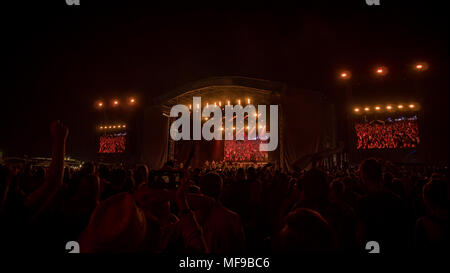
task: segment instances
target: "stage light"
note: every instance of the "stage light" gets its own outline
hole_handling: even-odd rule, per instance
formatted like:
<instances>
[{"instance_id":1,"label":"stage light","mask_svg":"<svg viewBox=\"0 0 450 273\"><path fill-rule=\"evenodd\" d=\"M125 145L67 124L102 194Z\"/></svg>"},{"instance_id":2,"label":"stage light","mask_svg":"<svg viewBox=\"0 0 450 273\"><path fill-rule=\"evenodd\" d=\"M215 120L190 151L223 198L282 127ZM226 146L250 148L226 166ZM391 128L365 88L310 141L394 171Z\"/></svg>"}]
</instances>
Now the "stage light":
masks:
<instances>
[{"instance_id":1,"label":"stage light","mask_svg":"<svg viewBox=\"0 0 450 273\"><path fill-rule=\"evenodd\" d=\"M98 102L98 107L101 107L99 108L103 107L103 102Z\"/></svg>"},{"instance_id":2,"label":"stage light","mask_svg":"<svg viewBox=\"0 0 450 273\"><path fill-rule=\"evenodd\" d=\"M378 76L383 76L387 74L388 70L386 67L382 66L378 67L375 70L375 74Z\"/></svg>"},{"instance_id":3,"label":"stage light","mask_svg":"<svg viewBox=\"0 0 450 273\"><path fill-rule=\"evenodd\" d=\"M221 106L221 101L219 101L219 106Z\"/></svg>"},{"instance_id":4,"label":"stage light","mask_svg":"<svg viewBox=\"0 0 450 273\"><path fill-rule=\"evenodd\" d=\"M249 99L248 99L248 103L249 105L251 100Z\"/></svg>"},{"instance_id":5,"label":"stage light","mask_svg":"<svg viewBox=\"0 0 450 273\"><path fill-rule=\"evenodd\" d=\"M230 105L230 100L228 100L227 104Z\"/></svg>"},{"instance_id":6,"label":"stage light","mask_svg":"<svg viewBox=\"0 0 450 273\"><path fill-rule=\"evenodd\" d=\"M417 63L413 66L414 70L421 72L427 70L428 68L428 64L425 62L419 62L421 63Z\"/></svg>"},{"instance_id":7,"label":"stage light","mask_svg":"<svg viewBox=\"0 0 450 273\"><path fill-rule=\"evenodd\" d=\"M214 102L214 105L217 106L216 102Z\"/></svg>"},{"instance_id":8,"label":"stage light","mask_svg":"<svg viewBox=\"0 0 450 273\"><path fill-rule=\"evenodd\" d=\"M113 126L109 126L109 129L113 128L111 127Z\"/></svg>"},{"instance_id":9,"label":"stage light","mask_svg":"<svg viewBox=\"0 0 450 273\"><path fill-rule=\"evenodd\" d=\"M125 125L121 126L124 128L127 126Z\"/></svg>"},{"instance_id":10,"label":"stage light","mask_svg":"<svg viewBox=\"0 0 450 273\"><path fill-rule=\"evenodd\" d=\"M119 102L117 99L113 101L113 103L116 107L119 103Z\"/></svg>"},{"instance_id":11,"label":"stage light","mask_svg":"<svg viewBox=\"0 0 450 273\"><path fill-rule=\"evenodd\" d=\"M206 106L207 108L209 105L207 101Z\"/></svg>"},{"instance_id":12,"label":"stage light","mask_svg":"<svg viewBox=\"0 0 450 273\"><path fill-rule=\"evenodd\" d=\"M376 105L375 110L380 110L381 109L378 105L377 107Z\"/></svg>"},{"instance_id":13,"label":"stage light","mask_svg":"<svg viewBox=\"0 0 450 273\"><path fill-rule=\"evenodd\" d=\"M113 126L113 128L116 128L116 126Z\"/></svg>"},{"instance_id":14,"label":"stage light","mask_svg":"<svg viewBox=\"0 0 450 273\"><path fill-rule=\"evenodd\" d=\"M339 77L342 79L349 79L351 75L349 71L342 71L341 73L340 71Z\"/></svg>"},{"instance_id":15,"label":"stage light","mask_svg":"<svg viewBox=\"0 0 450 273\"><path fill-rule=\"evenodd\" d=\"M364 109L365 111L369 111L371 109L369 107L365 107Z\"/></svg>"},{"instance_id":16,"label":"stage light","mask_svg":"<svg viewBox=\"0 0 450 273\"><path fill-rule=\"evenodd\" d=\"M239 98L238 102L239 106L241 104L241 100Z\"/></svg>"},{"instance_id":17,"label":"stage light","mask_svg":"<svg viewBox=\"0 0 450 273\"><path fill-rule=\"evenodd\" d=\"M355 108L354 110L355 112L359 112L361 110L359 108Z\"/></svg>"},{"instance_id":18,"label":"stage light","mask_svg":"<svg viewBox=\"0 0 450 273\"><path fill-rule=\"evenodd\" d=\"M100 126L100 129L103 129L103 126Z\"/></svg>"},{"instance_id":19,"label":"stage light","mask_svg":"<svg viewBox=\"0 0 450 273\"><path fill-rule=\"evenodd\" d=\"M403 105L398 105L398 108L401 109L403 108Z\"/></svg>"},{"instance_id":20,"label":"stage light","mask_svg":"<svg viewBox=\"0 0 450 273\"><path fill-rule=\"evenodd\" d=\"M414 108L416 106L413 104L411 104L410 103L409 108Z\"/></svg>"},{"instance_id":21,"label":"stage light","mask_svg":"<svg viewBox=\"0 0 450 273\"><path fill-rule=\"evenodd\" d=\"M391 110L392 108L392 106L388 105L386 108L386 109Z\"/></svg>"},{"instance_id":22,"label":"stage light","mask_svg":"<svg viewBox=\"0 0 450 273\"><path fill-rule=\"evenodd\" d=\"M130 103L133 104L135 103L135 99L134 98L130 98Z\"/></svg>"}]
</instances>

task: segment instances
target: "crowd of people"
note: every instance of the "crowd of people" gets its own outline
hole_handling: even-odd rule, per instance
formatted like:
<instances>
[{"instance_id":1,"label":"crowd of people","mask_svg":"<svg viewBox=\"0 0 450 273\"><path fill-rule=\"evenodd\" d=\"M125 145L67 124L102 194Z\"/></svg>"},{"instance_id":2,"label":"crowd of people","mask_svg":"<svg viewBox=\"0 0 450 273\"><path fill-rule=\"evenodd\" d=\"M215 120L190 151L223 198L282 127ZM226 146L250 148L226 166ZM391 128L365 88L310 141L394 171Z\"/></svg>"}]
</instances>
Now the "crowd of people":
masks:
<instances>
[{"instance_id":1,"label":"crowd of people","mask_svg":"<svg viewBox=\"0 0 450 273\"><path fill-rule=\"evenodd\" d=\"M100 136L99 151L99 153L121 153L125 151L126 143L126 138L125 134L119 134L115 135L112 135Z\"/></svg>"},{"instance_id":2,"label":"crowd of people","mask_svg":"<svg viewBox=\"0 0 450 273\"><path fill-rule=\"evenodd\" d=\"M225 141L224 148L224 157L225 161L229 161L233 162L237 161L244 162L255 162L268 161L268 152L260 151L259 146L262 141L258 140L246 140L248 139L240 141L236 140L232 141Z\"/></svg>"},{"instance_id":3,"label":"crowd of people","mask_svg":"<svg viewBox=\"0 0 450 273\"><path fill-rule=\"evenodd\" d=\"M417 120L400 120L402 121L386 122L359 123L355 125L355 128L358 140L357 141L357 149L372 149L377 148L377 149L400 148L415 148L420 142L418 125Z\"/></svg>"},{"instance_id":4,"label":"crowd of people","mask_svg":"<svg viewBox=\"0 0 450 273\"><path fill-rule=\"evenodd\" d=\"M64 252L67 241L78 241L81 253L229 253L364 252L367 241L378 241L382 253L404 253L410 251L439 251L446 248L448 243L448 174L446 168L413 167L409 168L395 165L383 160L370 158L363 161L359 166L342 169L321 170L313 166L309 169L284 172L272 165L242 166L236 165L208 164L201 168L189 168L189 163L167 162L162 170L149 170L145 164L132 167L100 165L86 162L79 170L64 167L65 145L69 131L63 124L56 122L50 126L53 138L52 159L49 167L1 165L0 178L0 249L12 253L16 251Z\"/></svg>"}]
</instances>

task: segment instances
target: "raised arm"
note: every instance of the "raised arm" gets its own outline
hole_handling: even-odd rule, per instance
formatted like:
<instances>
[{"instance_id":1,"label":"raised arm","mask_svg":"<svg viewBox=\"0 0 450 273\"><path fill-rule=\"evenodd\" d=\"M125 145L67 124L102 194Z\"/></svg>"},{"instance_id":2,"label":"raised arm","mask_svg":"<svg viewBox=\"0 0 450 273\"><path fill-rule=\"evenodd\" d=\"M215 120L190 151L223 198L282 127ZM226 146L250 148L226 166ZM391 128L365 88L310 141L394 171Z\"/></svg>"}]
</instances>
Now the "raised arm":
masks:
<instances>
[{"instance_id":1,"label":"raised arm","mask_svg":"<svg viewBox=\"0 0 450 273\"><path fill-rule=\"evenodd\" d=\"M39 214L47 207L58 191L63 182L64 166L65 147L68 134L68 128L63 125L60 121L56 121L51 124L50 129L52 137L52 160L44 182L41 186L29 195L25 202L25 206L30 210L30 221L34 221Z\"/></svg>"}]
</instances>

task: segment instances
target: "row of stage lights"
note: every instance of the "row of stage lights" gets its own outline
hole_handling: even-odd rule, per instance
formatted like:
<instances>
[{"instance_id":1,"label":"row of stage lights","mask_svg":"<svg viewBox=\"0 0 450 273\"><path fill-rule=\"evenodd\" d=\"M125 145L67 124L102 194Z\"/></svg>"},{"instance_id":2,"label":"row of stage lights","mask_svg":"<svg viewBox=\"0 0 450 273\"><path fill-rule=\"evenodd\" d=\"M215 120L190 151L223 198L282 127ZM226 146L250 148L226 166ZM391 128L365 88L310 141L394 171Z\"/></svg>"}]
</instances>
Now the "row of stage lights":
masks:
<instances>
[{"instance_id":1,"label":"row of stage lights","mask_svg":"<svg viewBox=\"0 0 450 273\"><path fill-rule=\"evenodd\" d=\"M222 107L222 103L220 100L219 102L215 102L212 104L211 105ZM239 104L237 105L241 105L241 99L237 99L236 102ZM251 100L249 97L247 100L247 104L251 104ZM227 105L231 105L231 101L229 100L227 100ZM189 104L188 106L191 111L192 109L192 104ZM210 105L207 101L205 105L206 107L210 106ZM200 105L197 105L197 109L201 108L200 107Z\"/></svg>"},{"instance_id":2,"label":"row of stage lights","mask_svg":"<svg viewBox=\"0 0 450 273\"><path fill-rule=\"evenodd\" d=\"M379 66L374 69L374 74L378 76L383 76L387 75L389 69L385 66ZM418 63L414 64L413 69L420 72L428 69L428 64L424 62L420 62L422 63ZM342 80L350 79L351 77L351 72L347 70L339 72L339 78L344 79ZM113 107L118 107L121 103L121 102L118 98L111 100L110 105ZM130 97L127 101L128 105L132 105L131 106L135 105L137 101L134 97ZM96 102L96 107L101 109L105 107L105 103L100 100ZM220 100L218 103L214 101L214 105L222 107L222 103ZM237 101L238 105L241 105L241 101L239 98ZM251 102L250 98L247 99L247 104L250 104ZM192 105L190 104L188 109L192 109ZM227 104L230 105L230 100L227 100ZM206 103L206 107L210 104Z\"/></svg>"},{"instance_id":3,"label":"row of stage lights","mask_svg":"<svg viewBox=\"0 0 450 273\"><path fill-rule=\"evenodd\" d=\"M410 104L406 106L402 104L400 104L396 106L390 105L388 105L383 108L381 106L377 106L373 107L374 110L377 111L382 111L382 109L386 109L388 111L395 111L396 109L401 110L409 109L414 110L418 109L417 108L417 105L413 104ZM356 113L366 112L370 112L372 108L370 107L367 106L363 108L361 107L356 107L352 110Z\"/></svg>"},{"instance_id":4,"label":"row of stage lights","mask_svg":"<svg viewBox=\"0 0 450 273\"><path fill-rule=\"evenodd\" d=\"M113 107L119 107L117 106L121 105L121 101L118 99L113 99L112 101L111 99L110 105ZM136 100L134 97L129 97L127 101L127 104L131 106L135 105L137 101ZM105 107L105 103L102 101L97 101L96 106L97 108L101 108L100 109Z\"/></svg>"},{"instance_id":5,"label":"row of stage lights","mask_svg":"<svg viewBox=\"0 0 450 273\"><path fill-rule=\"evenodd\" d=\"M100 131L101 130L116 129L126 128L126 125L124 124L122 125L113 125L103 126L99 126Z\"/></svg>"},{"instance_id":6,"label":"row of stage lights","mask_svg":"<svg viewBox=\"0 0 450 273\"><path fill-rule=\"evenodd\" d=\"M377 66L373 71L373 73L377 76L384 76L388 74L388 68L385 66ZM424 71L428 69L428 64L424 62L420 62L413 65L412 69L416 71L420 72ZM342 80L350 79L351 77L351 72L347 70L343 71L342 70L339 74L339 78L344 79Z\"/></svg>"}]
</instances>

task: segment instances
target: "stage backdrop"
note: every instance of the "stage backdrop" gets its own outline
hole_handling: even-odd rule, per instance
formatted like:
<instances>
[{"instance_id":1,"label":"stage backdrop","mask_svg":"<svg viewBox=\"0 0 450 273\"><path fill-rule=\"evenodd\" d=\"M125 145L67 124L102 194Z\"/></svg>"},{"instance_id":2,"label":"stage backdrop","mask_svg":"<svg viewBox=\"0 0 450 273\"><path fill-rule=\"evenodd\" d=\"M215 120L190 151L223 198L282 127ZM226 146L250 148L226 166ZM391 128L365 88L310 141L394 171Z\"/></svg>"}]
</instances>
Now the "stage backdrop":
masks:
<instances>
[{"instance_id":1,"label":"stage backdrop","mask_svg":"<svg viewBox=\"0 0 450 273\"><path fill-rule=\"evenodd\" d=\"M144 114L143 145L142 150L143 148L143 161L148 165L150 169L160 169L164 164L167 161L168 153L169 121L167 117L162 115L161 109L157 106L146 108Z\"/></svg>"},{"instance_id":2,"label":"stage backdrop","mask_svg":"<svg viewBox=\"0 0 450 273\"><path fill-rule=\"evenodd\" d=\"M308 155L314 154L324 149L322 142L327 128L331 128L330 119L325 118L329 112L323 94L306 90L288 88L286 84L257 79L241 77L214 77L192 83L169 92L163 96L154 99L154 105L161 105L161 108L155 107L146 111L146 123L149 127L146 133L145 159L154 168L161 167L168 158L169 127L168 118L162 115L163 109L167 110L175 104L187 104L192 100L192 96L211 97L217 96L236 97L245 95L267 104L279 104L279 144L277 150L269 153L269 161L275 161L285 170L293 170L294 163ZM174 151L174 158L180 162L185 162L191 149L195 149L195 156L191 166L199 166L206 160L223 160L223 141L183 141L176 143Z\"/></svg>"}]
</instances>

